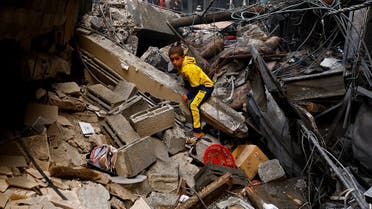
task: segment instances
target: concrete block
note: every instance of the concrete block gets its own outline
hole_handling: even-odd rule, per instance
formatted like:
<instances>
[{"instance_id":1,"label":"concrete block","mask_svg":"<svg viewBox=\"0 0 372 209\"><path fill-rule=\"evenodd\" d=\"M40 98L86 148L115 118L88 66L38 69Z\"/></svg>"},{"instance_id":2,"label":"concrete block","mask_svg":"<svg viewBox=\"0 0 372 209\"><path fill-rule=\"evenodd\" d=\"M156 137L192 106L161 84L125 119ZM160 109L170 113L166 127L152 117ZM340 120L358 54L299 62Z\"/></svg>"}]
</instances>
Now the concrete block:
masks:
<instances>
[{"instance_id":1,"label":"concrete block","mask_svg":"<svg viewBox=\"0 0 372 209\"><path fill-rule=\"evenodd\" d=\"M135 114L130 117L130 121L133 126L137 132L141 137L150 136L157 133L174 126L175 122L175 117L174 108L167 104L163 105L158 105L141 112Z\"/></svg>"},{"instance_id":2,"label":"concrete block","mask_svg":"<svg viewBox=\"0 0 372 209\"><path fill-rule=\"evenodd\" d=\"M153 147L154 142L152 137L144 137L130 144L124 148L119 148L117 161L116 166L117 172L119 176L131 177L135 176L155 162L156 158Z\"/></svg>"},{"instance_id":3,"label":"concrete block","mask_svg":"<svg viewBox=\"0 0 372 209\"><path fill-rule=\"evenodd\" d=\"M152 192L148 198L149 203L152 208L173 208L177 205L179 196L178 194L172 194L166 193Z\"/></svg>"},{"instance_id":4,"label":"concrete block","mask_svg":"<svg viewBox=\"0 0 372 209\"><path fill-rule=\"evenodd\" d=\"M264 162L259 164L258 170L258 174L261 180L266 183L272 181L279 179L280 179L286 176L285 172L278 159L274 159L272 160L268 160Z\"/></svg>"},{"instance_id":5,"label":"concrete block","mask_svg":"<svg viewBox=\"0 0 372 209\"><path fill-rule=\"evenodd\" d=\"M149 106L142 96L139 96L135 95L127 100L125 104L123 105L121 114L128 119L130 118L130 116L134 114L145 110L149 108Z\"/></svg>"},{"instance_id":6,"label":"concrete block","mask_svg":"<svg viewBox=\"0 0 372 209\"><path fill-rule=\"evenodd\" d=\"M178 174L178 164L175 162L171 160L167 161L157 161L149 170L147 174L149 182L153 190L159 192L167 193L171 193L177 190L179 177Z\"/></svg>"},{"instance_id":7,"label":"concrete block","mask_svg":"<svg viewBox=\"0 0 372 209\"><path fill-rule=\"evenodd\" d=\"M135 84L124 80L122 80L118 82L118 83L115 87L113 91L118 94L123 96L125 100L129 100L128 99L136 94L138 90L137 89Z\"/></svg>"},{"instance_id":8,"label":"concrete block","mask_svg":"<svg viewBox=\"0 0 372 209\"><path fill-rule=\"evenodd\" d=\"M96 84L94 85L88 86L87 90L87 97L107 109L110 110L115 107L119 105L125 101L125 99L123 95L113 92L112 90L100 84Z\"/></svg>"},{"instance_id":9,"label":"concrete block","mask_svg":"<svg viewBox=\"0 0 372 209\"><path fill-rule=\"evenodd\" d=\"M108 125L103 127L108 131L110 135L113 139L117 138L118 139L125 145L129 144L141 138L138 134L133 128L128 121L123 115L119 114L118 115L114 115L108 116L105 118L105 123Z\"/></svg>"},{"instance_id":10,"label":"concrete block","mask_svg":"<svg viewBox=\"0 0 372 209\"><path fill-rule=\"evenodd\" d=\"M167 147L170 154L173 155L184 150L185 150L185 145L186 137L184 131L178 126L174 126L173 128L169 129L166 130L163 136L163 140Z\"/></svg>"}]
</instances>

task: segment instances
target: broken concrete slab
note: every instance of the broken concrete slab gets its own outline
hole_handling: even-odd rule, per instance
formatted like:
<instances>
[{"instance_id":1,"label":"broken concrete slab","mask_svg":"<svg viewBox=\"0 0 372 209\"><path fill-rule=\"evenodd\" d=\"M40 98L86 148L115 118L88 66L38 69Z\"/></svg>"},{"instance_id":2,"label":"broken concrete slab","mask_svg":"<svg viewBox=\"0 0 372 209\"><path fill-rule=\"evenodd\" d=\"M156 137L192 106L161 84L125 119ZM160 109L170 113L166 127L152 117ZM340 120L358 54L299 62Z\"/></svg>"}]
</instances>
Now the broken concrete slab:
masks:
<instances>
[{"instance_id":1,"label":"broken concrete slab","mask_svg":"<svg viewBox=\"0 0 372 209\"><path fill-rule=\"evenodd\" d=\"M138 89L142 92L147 92L156 98L168 100L181 104L186 113L188 109L183 103L180 95L185 92L185 90L178 81L167 74L157 69L149 64L142 61L137 57L109 40L98 34L89 34L89 35L80 33L78 36L79 45L83 49L99 60L104 61L111 70L121 75L127 81L135 83ZM248 129L245 123L245 118L231 108L221 102L214 102L207 107L203 108L203 106L214 100L210 99L202 105L202 114L207 115L208 121L211 125L220 128L223 132L237 136L247 136Z\"/></svg>"},{"instance_id":2,"label":"broken concrete slab","mask_svg":"<svg viewBox=\"0 0 372 209\"><path fill-rule=\"evenodd\" d=\"M105 118L105 125L103 126L109 134L120 147L131 143L141 138L137 132L132 127L129 122L123 115L119 114L118 115L114 115L108 116Z\"/></svg>"},{"instance_id":3,"label":"broken concrete slab","mask_svg":"<svg viewBox=\"0 0 372 209\"><path fill-rule=\"evenodd\" d=\"M134 21L135 25L135 31L141 36L145 39L147 38L152 39L161 40L169 43L177 39L173 32L166 23L168 19L172 19L180 16L176 13L170 12L165 10L161 10L157 9L149 4L144 4L144 3L132 0L127 1L127 10L131 15ZM154 17L156 20L158 21L154 21Z\"/></svg>"},{"instance_id":4,"label":"broken concrete slab","mask_svg":"<svg viewBox=\"0 0 372 209\"><path fill-rule=\"evenodd\" d=\"M149 166L156 161L156 158L153 147L153 137L144 137L144 138L137 140L131 144L118 149L118 156L116 164L116 169L119 176L132 177L136 175L145 169Z\"/></svg>"},{"instance_id":5,"label":"broken concrete slab","mask_svg":"<svg viewBox=\"0 0 372 209\"><path fill-rule=\"evenodd\" d=\"M120 80L116 86L115 87L113 91L118 94L121 94L124 98L126 100L133 96L137 93L137 89L135 84L124 80Z\"/></svg>"},{"instance_id":6,"label":"broken concrete slab","mask_svg":"<svg viewBox=\"0 0 372 209\"><path fill-rule=\"evenodd\" d=\"M26 175L21 176L11 177L7 179L8 184L11 186L27 189L31 190L32 189L40 185L32 178Z\"/></svg>"},{"instance_id":7,"label":"broken concrete slab","mask_svg":"<svg viewBox=\"0 0 372 209\"><path fill-rule=\"evenodd\" d=\"M135 95L127 100L124 104L119 106L118 109L119 110L114 110L114 114L120 113L129 120L130 116L134 114L145 110L149 108L150 107L143 97L139 95Z\"/></svg>"},{"instance_id":8,"label":"broken concrete slab","mask_svg":"<svg viewBox=\"0 0 372 209\"><path fill-rule=\"evenodd\" d=\"M87 97L95 102L108 110L110 110L115 107L119 105L125 101L125 99L123 95L117 93L112 91L112 90L101 84L95 84L87 87Z\"/></svg>"},{"instance_id":9,"label":"broken concrete slab","mask_svg":"<svg viewBox=\"0 0 372 209\"><path fill-rule=\"evenodd\" d=\"M131 116L130 117L130 122L141 137L148 136L152 135L174 126L175 124L175 115L174 108L167 104L163 105L158 105L137 113Z\"/></svg>"}]
</instances>

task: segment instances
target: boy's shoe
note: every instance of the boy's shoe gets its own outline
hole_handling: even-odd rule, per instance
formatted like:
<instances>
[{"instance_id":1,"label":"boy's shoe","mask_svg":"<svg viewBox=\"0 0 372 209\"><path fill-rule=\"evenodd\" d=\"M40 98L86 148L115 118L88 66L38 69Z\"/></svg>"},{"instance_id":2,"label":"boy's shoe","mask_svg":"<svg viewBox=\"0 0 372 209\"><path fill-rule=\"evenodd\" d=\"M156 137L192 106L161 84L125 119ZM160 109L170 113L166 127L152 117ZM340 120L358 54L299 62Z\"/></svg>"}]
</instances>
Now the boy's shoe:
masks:
<instances>
[{"instance_id":1,"label":"boy's shoe","mask_svg":"<svg viewBox=\"0 0 372 209\"><path fill-rule=\"evenodd\" d=\"M202 132L194 132L192 133L193 137L194 137L198 139L199 139L203 138L205 134Z\"/></svg>"}]
</instances>

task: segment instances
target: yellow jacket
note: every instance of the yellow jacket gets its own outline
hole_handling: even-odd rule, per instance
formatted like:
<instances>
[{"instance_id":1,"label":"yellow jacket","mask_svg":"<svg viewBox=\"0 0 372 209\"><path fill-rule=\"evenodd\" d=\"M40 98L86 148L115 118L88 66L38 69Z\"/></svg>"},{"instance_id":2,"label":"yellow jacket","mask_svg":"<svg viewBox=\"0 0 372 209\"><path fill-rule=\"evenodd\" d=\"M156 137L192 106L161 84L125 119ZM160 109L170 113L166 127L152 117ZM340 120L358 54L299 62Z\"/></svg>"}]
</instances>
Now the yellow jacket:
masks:
<instances>
[{"instance_id":1,"label":"yellow jacket","mask_svg":"<svg viewBox=\"0 0 372 209\"><path fill-rule=\"evenodd\" d=\"M194 57L186 56L185 55L184 59L180 73L184 80L186 80L189 84L191 88L200 87L198 86L209 87L213 87L213 82L203 71L198 65L197 67L196 61Z\"/></svg>"}]
</instances>

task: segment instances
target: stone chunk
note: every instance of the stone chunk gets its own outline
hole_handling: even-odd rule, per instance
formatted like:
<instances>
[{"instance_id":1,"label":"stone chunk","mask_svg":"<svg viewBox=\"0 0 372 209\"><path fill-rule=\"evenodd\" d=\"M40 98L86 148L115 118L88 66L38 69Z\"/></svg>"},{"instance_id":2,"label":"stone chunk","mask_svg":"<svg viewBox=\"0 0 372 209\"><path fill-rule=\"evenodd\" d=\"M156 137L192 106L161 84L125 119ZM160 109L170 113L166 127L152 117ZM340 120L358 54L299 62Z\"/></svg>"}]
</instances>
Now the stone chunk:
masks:
<instances>
[{"instance_id":1,"label":"stone chunk","mask_svg":"<svg viewBox=\"0 0 372 209\"><path fill-rule=\"evenodd\" d=\"M137 93L137 89L135 84L124 80L120 80L118 84L115 87L114 92L123 96L125 100L127 100L131 97L135 95Z\"/></svg>"},{"instance_id":2,"label":"stone chunk","mask_svg":"<svg viewBox=\"0 0 372 209\"><path fill-rule=\"evenodd\" d=\"M175 208L178 202L179 195L175 194L163 193L156 192L152 192L148 198L150 206L153 208Z\"/></svg>"},{"instance_id":3,"label":"stone chunk","mask_svg":"<svg viewBox=\"0 0 372 209\"><path fill-rule=\"evenodd\" d=\"M122 107L122 112L121 112L128 120L130 116L134 114L145 110L149 108L149 106L142 96L139 96L135 95L127 100L126 102Z\"/></svg>"},{"instance_id":4,"label":"stone chunk","mask_svg":"<svg viewBox=\"0 0 372 209\"><path fill-rule=\"evenodd\" d=\"M116 115L112 115L105 118L105 123L103 126L109 134L119 146L123 146L124 145L129 144L140 138L138 134L133 128L124 116L120 114Z\"/></svg>"},{"instance_id":5,"label":"stone chunk","mask_svg":"<svg viewBox=\"0 0 372 209\"><path fill-rule=\"evenodd\" d=\"M269 160L259 164L258 170L258 174L261 180L266 183L272 181L285 177L286 175L284 170L280 164L279 160L277 159L272 159L274 160Z\"/></svg>"},{"instance_id":6,"label":"stone chunk","mask_svg":"<svg viewBox=\"0 0 372 209\"><path fill-rule=\"evenodd\" d=\"M188 152L182 152L171 157L171 160L177 162L178 164L179 174L180 178L184 179L189 187L194 188L195 186L195 182L194 177L199 171L200 170L198 166L197 166L192 163L193 160L190 156L189 158Z\"/></svg>"},{"instance_id":7,"label":"stone chunk","mask_svg":"<svg viewBox=\"0 0 372 209\"><path fill-rule=\"evenodd\" d=\"M130 209L152 209L144 198L143 199L142 197L138 199Z\"/></svg>"},{"instance_id":8,"label":"stone chunk","mask_svg":"<svg viewBox=\"0 0 372 209\"><path fill-rule=\"evenodd\" d=\"M144 137L144 138L137 140L123 149L119 148L118 156L117 160L116 165L117 172L119 176L133 177L145 169L149 166L156 161L156 156L154 152L153 146L154 142L153 143L154 138L150 137Z\"/></svg>"},{"instance_id":9,"label":"stone chunk","mask_svg":"<svg viewBox=\"0 0 372 209\"><path fill-rule=\"evenodd\" d=\"M87 90L88 90L87 94L88 98L99 104L105 108L109 110L119 105L125 101L125 99L123 95L114 92L101 84L96 84L94 85L88 86Z\"/></svg>"},{"instance_id":10,"label":"stone chunk","mask_svg":"<svg viewBox=\"0 0 372 209\"><path fill-rule=\"evenodd\" d=\"M169 129L166 130L163 136L163 139L168 149L168 152L172 155L173 155L181 151L185 150L185 145L186 137L184 131L178 126L174 126L173 128Z\"/></svg>"},{"instance_id":11,"label":"stone chunk","mask_svg":"<svg viewBox=\"0 0 372 209\"><path fill-rule=\"evenodd\" d=\"M178 164L171 160L167 162L161 161L157 161L149 170L147 174L148 176L149 182L152 188L156 191L165 193L169 193L173 192L177 189L178 185Z\"/></svg>"},{"instance_id":12,"label":"stone chunk","mask_svg":"<svg viewBox=\"0 0 372 209\"><path fill-rule=\"evenodd\" d=\"M87 208L104 209L110 209L110 205L108 200L110 199L110 195L107 189L105 189L101 184L97 184L89 182L87 183L89 184L84 185L80 188L79 188L77 192L79 200L80 200L81 204Z\"/></svg>"},{"instance_id":13,"label":"stone chunk","mask_svg":"<svg viewBox=\"0 0 372 209\"><path fill-rule=\"evenodd\" d=\"M80 96L80 88L76 82L66 82L64 83L59 83L53 84L53 88L58 92L65 93L63 94L74 96Z\"/></svg>"},{"instance_id":14,"label":"stone chunk","mask_svg":"<svg viewBox=\"0 0 372 209\"><path fill-rule=\"evenodd\" d=\"M175 117L174 108L167 104L163 105L158 105L141 112L135 114L130 117L130 121L133 125L138 134L142 137L146 136L150 136L158 132L160 132L166 129L174 126L175 122Z\"/></svg>"}]
</instances>

